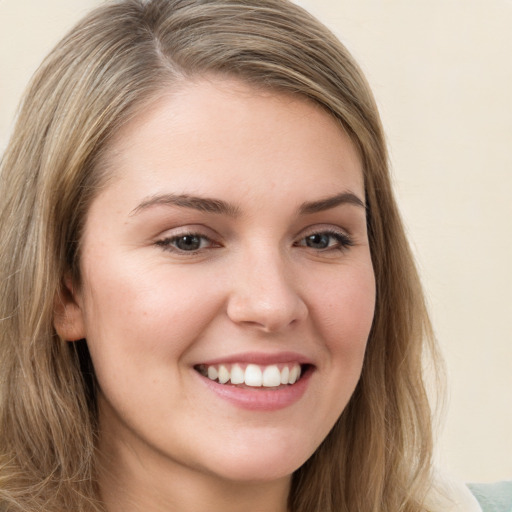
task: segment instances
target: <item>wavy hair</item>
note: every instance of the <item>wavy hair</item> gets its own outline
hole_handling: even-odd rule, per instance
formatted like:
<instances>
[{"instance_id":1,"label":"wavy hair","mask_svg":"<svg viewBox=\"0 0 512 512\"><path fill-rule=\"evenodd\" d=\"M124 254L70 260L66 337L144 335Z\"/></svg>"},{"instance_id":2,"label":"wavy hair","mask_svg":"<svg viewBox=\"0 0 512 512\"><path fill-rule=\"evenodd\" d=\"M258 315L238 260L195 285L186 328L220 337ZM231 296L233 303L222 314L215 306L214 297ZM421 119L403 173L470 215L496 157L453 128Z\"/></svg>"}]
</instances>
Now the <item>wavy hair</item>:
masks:
<instances>
[{"instance_id":1,"label":"wavy hair","mask_svg":"<svg viewBox=\"0 0 512 512\"><path fill-rule=\"evenodd\" d=\"M62 290L62 278L67 272L79 283L80 239L89 205L109 176L100 163L116 131L163 91L204 75L232 76L254 86L310 98L337 119L357 147L363 162L369 239L377 287L376 309L360 380L352 398L331 432L309 460L294 473L288 507L294 512L425 512L424 497L430 483L432 447L431 414L425 391L423 360L425 352L436 353L419 279L392 192L385 142L377 108L366 80L347 50L321 23L288 0L124 0L108 3L91 12L54 48L35 75L23 99L12 137L0 164L0 282L3 290L0 299L0 503L6 510L28 512L103 511L98 493L95 448L98 433L93 371L84 342L70 343L58 337L53 326L54 304Z\"/></svg>"}]
</instances>

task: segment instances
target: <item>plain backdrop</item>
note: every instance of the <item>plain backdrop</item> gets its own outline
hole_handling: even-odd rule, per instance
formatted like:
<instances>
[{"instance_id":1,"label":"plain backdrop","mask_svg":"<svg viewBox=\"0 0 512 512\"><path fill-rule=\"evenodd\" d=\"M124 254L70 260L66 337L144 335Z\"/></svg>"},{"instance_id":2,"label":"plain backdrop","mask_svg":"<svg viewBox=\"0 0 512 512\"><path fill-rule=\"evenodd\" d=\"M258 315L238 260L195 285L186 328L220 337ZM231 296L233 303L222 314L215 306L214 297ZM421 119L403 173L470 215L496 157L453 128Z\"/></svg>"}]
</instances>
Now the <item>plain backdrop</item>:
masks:
<instances>
[{"instance_id":1,"label":"plain backdrop","mask_svg":"<svg viewBox=\"0 0 512 512\"><path fill-rule=\"evenodd\" d=\"M349 48L364 70L376 95L388 139L397 196L419 264L436 331L447 363L449 381L447 411L438 446L439 463L455 476L468 481L488 481L512 477L512 0L296 0L327 24ZM6 145L17 104L28 79L46 53L88 9L102 3L97 0L0 0L0 152Z\"/></svg>"}]
</instances>

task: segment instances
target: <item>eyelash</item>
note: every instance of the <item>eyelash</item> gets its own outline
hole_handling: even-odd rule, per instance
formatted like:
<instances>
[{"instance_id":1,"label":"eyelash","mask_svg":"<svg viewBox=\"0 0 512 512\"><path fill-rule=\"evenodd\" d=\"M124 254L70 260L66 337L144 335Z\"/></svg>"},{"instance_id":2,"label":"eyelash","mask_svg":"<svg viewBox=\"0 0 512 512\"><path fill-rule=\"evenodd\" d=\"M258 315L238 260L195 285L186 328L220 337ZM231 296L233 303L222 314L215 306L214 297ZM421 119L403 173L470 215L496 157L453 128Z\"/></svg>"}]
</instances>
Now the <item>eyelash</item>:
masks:
<instances>
[{"instance_id":1,"label":"eyelash","mask_svg":"<svg viewBox=\"0 0 512 512\"><path fill-rule=\"evenodd\" d=\"M344 251L354 245L353 240L346 234L336 230L326 230L314 231L302 237L299 241L294 243L293 246L298 247L305 247L319 252L340 251ZM167 251L185 255L185 254L192 255L197 254L205 249L220 247L220 244L216 244L212 239L205 235L193 232L186 232L156 241L156 245ZM324 248L315 248L307 245L307 240L315 236L326 236L337 241L333 246L329 245ZM187 237L199 240L200 246L193 250L188 250L174 246L178 241L186 239ZM205 241L211 247L201 247Z\"/></svg>"},{"instance_id":2,"label":"eyelash","mask_svg":"<svg viewBox=\"0 0 512 512\"><path fill-rule=\"evenodd\" d=\"M319 252L336 251L342 251L346 250L354 245L352 238L346 234L342 232L328 229L323 230L315 231L308 234L302 237L299 242L305 241L309 238L320 235L321 236L327 236L334 239L337 243L335 245L320 249L312 247L308 247ZM309 246L299 243L295 243L294 246L303 246L307 247Z\"/></svg>"},{"instance_id":3,"label":"eyelash","mask_svg":"<svg viewBox=\"0 0 512 512\"><path fill-rule=\"evenodd\" d=\"M156 241L156 245L162 247L165 251L175 252L179 254L196 254L205 248L200 246L198 249L187 251L189 250L182 249L173 245L179 241L184 239L188 237L192 238L199 239L201 244L206 240L209 245L216 246L215 242L208 237L202 234L198 233L190 232L186 232Z\"/></svg>"}]
</instances>

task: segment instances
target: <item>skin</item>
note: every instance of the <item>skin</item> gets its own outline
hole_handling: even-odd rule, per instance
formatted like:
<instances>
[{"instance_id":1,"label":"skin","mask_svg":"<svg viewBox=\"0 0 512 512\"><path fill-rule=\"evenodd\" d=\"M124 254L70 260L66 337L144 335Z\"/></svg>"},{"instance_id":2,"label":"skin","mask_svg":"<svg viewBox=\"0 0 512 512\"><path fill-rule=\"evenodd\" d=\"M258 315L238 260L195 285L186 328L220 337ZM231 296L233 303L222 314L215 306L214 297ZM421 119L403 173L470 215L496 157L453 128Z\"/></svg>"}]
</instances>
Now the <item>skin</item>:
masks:
<instances>
[{"instance_id":1,"label":"skin","mask_svg":"<svg viewBox=\"0 0 512 512\"><path fill-rule=\"evenodd\" d=\"M291 474L311 456L343 411L359 379L374 310L375 286L367 236L365 208L351 201L304 210L303 205L346 193L365 201L362 166L354 145L333 118L311 102L284 94L256 90L238 81L215 78L198 80L162 96L118 133L107 154L106 164L113 176L93 201L86 220L81 263L82 283L78 290L71 287L55 319L59 334L70 341L86 337L99 383L100 456L102 465L99 484L109 511L285 511ZM242 409L212 392L194 367L204 362L250 352L271 357L284 351L300 354L312 367L304 394L292 404L274 411ZM168 194L214 198L230 205L226 211L208 212L153 199ZM181 250L186 233L201 236L198 251Z\"/></svg>"}]
</instances>

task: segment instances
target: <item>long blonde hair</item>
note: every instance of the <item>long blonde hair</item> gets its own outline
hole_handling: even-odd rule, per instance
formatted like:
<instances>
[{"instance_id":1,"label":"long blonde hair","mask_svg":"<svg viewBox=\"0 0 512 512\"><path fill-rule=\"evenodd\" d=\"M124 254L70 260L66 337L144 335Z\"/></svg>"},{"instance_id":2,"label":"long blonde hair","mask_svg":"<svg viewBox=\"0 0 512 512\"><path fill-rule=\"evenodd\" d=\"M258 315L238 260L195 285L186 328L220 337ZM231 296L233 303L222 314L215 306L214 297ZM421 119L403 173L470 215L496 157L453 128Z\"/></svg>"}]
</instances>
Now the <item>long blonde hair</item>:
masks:
<instances>
[{"instance_id":1,"label":"long blonde hair","mask_svg":"<svg viewBox=\"0 0 512 512\"><path fill-rule=\"evenodd\" d=\"M107 4L93 11L64 38L42 64L26 93L11 141L2 159L0 179L0 281L2 288L0 303L0 505L12 511L84 511L103 510L98 498L95 469L96 415L93 371L84 342L70 343L58 338L53 326L54 304L62 290L62 278L67 271L78 283L81 231L91 201L109 176L98 162L116 131L164 89L205 74L226 74L256 86L301 95L321 104L345 129L359 150L364 166L370 244L377 286L376 309L360 382L335 427L309 460L294 473L288 508L294 512L424 512L423 498L429 485L432 447L431 415L425 391L422 360L426 348L435 349L419 280L391 189L385 143L376 105L362 73L342 44L320 23L288 0L126 0Z\"/></svg>"}]
</instances>

